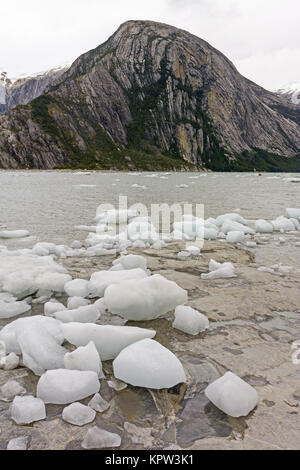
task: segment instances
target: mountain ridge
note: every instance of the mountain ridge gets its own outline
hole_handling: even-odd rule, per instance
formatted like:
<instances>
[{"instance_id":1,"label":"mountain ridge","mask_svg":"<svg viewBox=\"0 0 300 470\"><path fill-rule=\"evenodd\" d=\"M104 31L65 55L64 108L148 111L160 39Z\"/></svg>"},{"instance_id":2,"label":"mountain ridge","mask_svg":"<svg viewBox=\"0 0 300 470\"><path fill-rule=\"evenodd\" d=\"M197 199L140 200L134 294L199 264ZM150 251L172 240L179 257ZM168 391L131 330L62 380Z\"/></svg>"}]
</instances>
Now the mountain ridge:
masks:
<instances>
[{"instance_id":1,"label":"mountain ridge","mask_svg":"<svg viewBox=\"0 0 300 470\"><path fill-rule=\"evenodd\" d=\"M45 93L26 106L18 106L9 116L0 117L0 166L49 168L58 167L90 167L112 169L151 169L169 166L173 169L199 167L221 170L258 168L300 170L300 109L275 93L267 91L242 76L231 61L205 41L185 31L165 24L148 21L129 21L122 24L106 42L76 59L68 70L46 87Z\"/></svg>"}]
</instances>

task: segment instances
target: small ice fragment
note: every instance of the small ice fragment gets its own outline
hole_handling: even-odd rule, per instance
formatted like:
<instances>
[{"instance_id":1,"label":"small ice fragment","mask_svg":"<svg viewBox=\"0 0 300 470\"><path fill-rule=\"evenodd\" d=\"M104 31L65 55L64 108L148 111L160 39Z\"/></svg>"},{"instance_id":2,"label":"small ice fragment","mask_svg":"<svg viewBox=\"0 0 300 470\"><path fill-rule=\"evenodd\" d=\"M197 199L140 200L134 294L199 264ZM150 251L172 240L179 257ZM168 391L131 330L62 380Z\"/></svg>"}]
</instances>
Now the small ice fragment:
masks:
<instances>
[{"instance_id":1,"label":"small ice fragment","mask_svg":"<svg viewBox=\"0 0 300 470\"><path fill-rule=\"evenodd\" d=\"M177 258L187 258L191 256L191 253L188 251L182 251L180 252L179 252L177 256L179 257Z\"/></svg>"},{"instance_id":2,"label":"small ice fragment","mask_svg":"<svg viewBox=\"0 0 300 470\"><path fill-rule=\"evenodd\" d=\"M82 447L85 449L98 449L109 448L120 447L121 443L121 437L117 434L111 433L96 426L89 429L82 443Z\"/></svg>"},{"instance_id":3,"label":"small ice fragment","mask_svg":"<svg viewBox=\"0 0 300 470\"><path fill-rule=\"evenodd\" d=\"M112 379L112 380L107 382L109 387L116 391L121 391L127 388L128 386L127 384L121 381L116 379Z\"/></svg>"},{"instance_id":4,"label":"small ice fragment","mask_svg":"<svg viewBox=\"0 0 300 470\"><path fill-rule=\"evenodd\" d=\"M55 318L60 321L64 323L70 323L74 322L83 323L94 323L100 318L100 314L98 309L93 305L87 305L74 310L64 310L60 312L55 312Z\"/></svg>"},{"instance_id":5,"label":"small ice fragment","mask_svg":"<svg viewBox=\"0 0 300 470\"><path fill-rule=\"evenodd\" d=\"M273 225L270 223L262 219L255 221L255 229L257 233L272 233L274 229Z\"/></svg>"},{"instance_id":6,"label":"small ice fragment","mask_svg":"<svg viewBox=\"0 0 300 470\"><path fill-rule=\"evenodd\" d=\"M15 438L9 441L8 445L7 446L7 450L14 451L18 451L18 450L22 451L27 450L29 442L30 437L28 436L24 436L16 438Z\"/></svg>"},{"instance_id":7,"label":"small ice fragment","mask_svg":"<svg viewBox=\"0 0 300 470\"><path fill-rule=\"evenodd\" d=\"M188 252L191 253L192 256L200 256L201 252L200 248L195 246L188 246L187 249Z\"/></svg>"},{"instance_id":8,"label":"small ice fragment","mask_svg":"<svg viewBox=\"0 0 300 470\"><path fill-rule=\"evenodd\" d=\"M57 312L61 311L66 310L66 308L63 304L59 302L54 299L53 299L48 302L44 304L44 315L50 317L54 317L54 314Z\"/></svg>"},{"instance_id":9,"label":"small ice fragment","mask_svg":"<svg viewBox=\"0 0 300 470\"><path fill-rule=\"evenodd\" d=\"M149 339L145 339L129 346L122 351L113 363L114 376L120 380L137 387L143 387L153 389L159 389L170 388L180 383L186 382L186 376L181 363L173 353L154 340Z\"/></svg>"},{"instance_id":10,"label":"small ice fragment","mask_svg":"<svg viewBox=\"0 0 300 470\"><path fill-rule=\"evenodd\" d=\"M47 371L40 379L37 386L37 396L42 399L45 403L60 404L66 404L81 400L98 392L100 388L100 384L96 373L91 371L82 371L61 369L59 370L55 370Z\"/></svg>"},{"instance_id":11,"label":"small ice fragment","mask_svg":"<svg viewBox=\"0 0 300 470\"><path fill-rule=\"evenodd\" d=\"M19 357L14 353L10 353L9 355L5 356L0 359L0 370L1 368L4 369L6 371L8 371L16 369L19 365Z\"/></svg>"},{"instance_id":12,"label":"small ice fragment","mask_svg":"<svg viewBox=\"0 0 300 470\"><path fill-rule=\"evenodd\" d=\"M186 333L192 335L198 335L199 333L209 329L209 321L206 316L190 307L186 306L178 306L175 310L175 320L173 324L173 327Z\"/></svg>"},{"instance_id":13,"label":"small ice fragment","mask_svg":"<svg viewBox=\"0 0 300 470\"><path fill-rule=\"evenodd\" d=\"M205 280L210 280L226 278L235 278L236 276L234 266L230 263L223 263L223 264L215 262L214 260L211 260L209 266L209 271L211 271L207 274L203 274L202 273L201 278Z\"/></svg>"},{"instance_id":14,"label":"small ice fragment","mask_svg":"<svg viewBox=\"0 0 300 470\"><path fill-rule=\"evenodd\" d=\"M74 425L79 426L83 426L90 423L95 419L96 415L96 411L89 407L77 402L76 402L64 408L62 415L62 419L67 422Z\"/></svg>"},{"instance_id":15,"label":"small ice fragment","mask_svg":"<svg viewBox=\"0 0 300 470\"><path fill-rule=\"evenodd\" d=\"M90 300L77 296L73 296L75 297L69 297L67 302L67 306L68 310L75 310L81 307L83 307L88 305L91 303Z\"/></svg>"},{"instance_id":16,"label":"small ice fragment","mask_svg":"<svg viewBox=\"0 0 300 470\"><path fill-rule=\"evenodd\" d=\"M245 237L245 236L244 232L238 231L230 231L232 232L228 232L226 239L227 242L229 243L236 244L241 242L244 241Z\"/></svg>"},{"instance_id":17,"label":"small ice fragment","mask_svg":"<svg viewBox=\"0 0 300 470\"><path fill-rule=\"evenodd\" d=\"M103 399L99 393L97 393L88 404L88 406L97 412L99 412L101 413L106 411L110 407L110 403L109 403L104 399Z\"/></svg>"},{"instance_id":18,"label":"small ice fragment","mask_svg":"<svg viewBox=\"0 0 300 470\"><path fill-rule=\"evenodd\" d=\"M7 402L12 401L16 396L20 396L25 394L26 393L26 389L22 386L17 382L17 381L13 380L8 382L0 388L0 400Z\"/></svg>"},{"instance_id":19,"label":"small ice fragment","mask_svg":"<svg viewBox=\"0 0 300 470\"><path fill-rule=\"evenodd\" d=\"M41 399L30 396L26 396L22 397L17 395L14 399L10 410L12 419L18 424L30 424L30 423L42 420L46 418L46 412L44 403Z\"/></svg>"},{"instance_id":20,"label":"small ice fragment","mask_svg":"<svg viewBox=\"0 0 300 470\"><path fill-rule=\"evenodd\" d=\"M206 388L205 394L210 401L217 407L229 416L236 417L246 416L258 405L258 395L255 389L236 375L228 371L224 376L218 379Z\"/></svg>"}]
</instances>

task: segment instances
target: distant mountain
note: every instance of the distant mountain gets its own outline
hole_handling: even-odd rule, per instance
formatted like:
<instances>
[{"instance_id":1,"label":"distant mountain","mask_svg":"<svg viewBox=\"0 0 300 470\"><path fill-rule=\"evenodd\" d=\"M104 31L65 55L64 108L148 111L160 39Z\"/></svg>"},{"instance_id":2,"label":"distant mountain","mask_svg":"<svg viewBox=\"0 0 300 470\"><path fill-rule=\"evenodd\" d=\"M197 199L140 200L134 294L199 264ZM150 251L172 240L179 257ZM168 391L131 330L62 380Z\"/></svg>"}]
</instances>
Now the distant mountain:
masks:
<instances>
[{"instance_id":1,"label":"distant mountain","mask_svg":"<svg viewBox=\"0 0 300 470\"><path fill-rule=\"evenodd\" d=\"M46 88L54 82L69 68L65 66L57 68L48 71L16 79L9 79L6 72L0 73L0 113L7 114L14 108L19 105L25 105L42 94L43 94Z\"/></svg>"},{"instance_id":2,"label":"distant mountain","mask_svg":"<svg viewBox=\"0 0 300 470\"><path fill-rule=\"evenodd\" d=\"M0 116L0 167L26 167L39 168L72 167L115 169L183 169L201 167L217 170L300 170L300 109L278 94L269 92L243 77L226 57L203 40L185 31L163 24L150 21L128 21L122 25L105 43L81 56L46 88L44 93L26 106L19 106L8 116Z\"/></svg>"},{"instance_id":3,"label":"distant mountain","mask_svg":"<svg viewBox=\"0 0 300 470\"><path fill-rule=\"evenodd\" d=\"M277 89L277 93L283 96L286 100L295 105L299 105L300 107L300 81L295 81L278 90Z\"/></svg>"}]
</instances>

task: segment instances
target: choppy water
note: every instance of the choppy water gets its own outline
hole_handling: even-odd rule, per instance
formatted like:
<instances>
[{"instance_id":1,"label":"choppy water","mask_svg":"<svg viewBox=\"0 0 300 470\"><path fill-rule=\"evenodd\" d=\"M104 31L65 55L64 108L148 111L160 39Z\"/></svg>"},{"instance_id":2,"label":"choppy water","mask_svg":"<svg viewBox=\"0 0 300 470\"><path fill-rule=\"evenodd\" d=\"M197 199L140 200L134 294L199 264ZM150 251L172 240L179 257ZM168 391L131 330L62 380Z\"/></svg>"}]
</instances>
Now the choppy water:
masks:
<instances>
[{"instance_id":1,"label":"choppy water","mask_svg":"<svg viewBox=\"0 0 300 470\"><path fill-rule=\"evenodd\" d=\"M32 236L25 240L12 240L3 242L11 247L31 246L38 241L49 241L59 244L68 244L75 239L84 239L87 233L74 230L76 225L92 225L98 205L103 203L118 204L119 195L128 196L128 205L140 202L149 207L153 204L193 203L204 204L206 218L241 209L239 213L247 219L272 219L284 214L286 207L300 207L300 184L283 181L290 177L296 178L300 175L276 174L234 173L175 173L169 174L155 173L156 177L149 177L150 173L105 173L79 174L73 171L0 171L0 228L7 227L8 230L23 229L29 230ZM268 263L280 261L299 265L300 249L295 249L293 243L288 243L278 249L277 244L271 244L256 250L259 261ZM146 189L131 187L135 184L146 187ZM189 187L177 187L185 184Z\"/></svg>"}]
</instances>

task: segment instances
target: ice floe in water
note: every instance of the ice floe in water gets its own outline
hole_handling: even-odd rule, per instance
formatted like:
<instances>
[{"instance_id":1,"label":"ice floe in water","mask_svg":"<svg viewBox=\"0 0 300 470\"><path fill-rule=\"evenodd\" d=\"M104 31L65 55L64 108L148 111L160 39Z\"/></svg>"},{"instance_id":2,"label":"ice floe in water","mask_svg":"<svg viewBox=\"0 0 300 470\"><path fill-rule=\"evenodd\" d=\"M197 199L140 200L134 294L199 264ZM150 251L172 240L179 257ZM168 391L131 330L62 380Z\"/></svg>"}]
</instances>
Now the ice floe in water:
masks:
<instances>
[{"instance_id":1,"label":"ice floe in water","mask_svg":"<svg viewBox=\"0 0 300 470\"><path fill-rule=\"evenodd\" d=\"M75 370L61 369L59 370L52 370L45 373L39 380L37 387L37 397L43 400L44 403L61 404L66 404L78 401L95 394L95 393L99 392L100 386L97 374L92 371L81 371Z\"/></svg>"},{"instance_id":2,"label":"ice floe in water","mask_svg":"<svg viewBox=\"0 0 300 470\"><path fill-rule=\"evenodd\" d=\"M29 236L29 232L26 230L17 230L13 231L0 231L0 238L7 239L24 238Z\"/></svg>"},{"instance_id":3,"label":"ice floe in water","mask_svg":"<svg viewBox=\"0 0 300 470\"><path fill-rule=\"evenodd\" d=\"M224 376L218 379L207 387L204 393L211 402L229 416L236 417L246 416L258 405L258 395L255 389L243 380L231 372L227 372Z\"/></svg>"},{"instance_id":4,"label":"ice floe in water","mask_svg":"<svg viewBox=\"0 0 300 470\"><path fill-rule=\"evenodd\" d=\"M70 343L78 347L87 345L91 341L93 341L100 355L101 360L104 361L114 359L124 348L133 343L142 339L148 338L152 338L156 335L156 331L152 330L135 327L104 325L85 324L75 323L69 323L67 324L62 324L61 327L65 339Z\"/></svg>"},{"instance_id":5,"label":"ice floe in water","mask_svg":"<svg viewBox=\"0 0 300 470\"><path fill-rule=\"evenodd\" d=\"M41 399L30 396L18 396L14 398L14 399L10 409L11 414L11 418L18 424L29 424L38 421L46 419L46 411L44 403Z\"/></svg>"},{"instance_id":6,"label":"ice floe in water","mask_svg":"<svg viewBox=\"0 0 300 470\"><path fill-rule=\"evenodd\" d=\"M255 221L255 228L256 232L261 233L272 233L274 229L273 224L262 219Z\"/></svg>"},{"instance_id":7,"label":"ice floe in water","mask_svg":"<svg viewBox=\"0 0 300 470\"><path fill-rule=\"evenodd\" d=\"M188 300L186 291L180 287L174 282L168 280L160 275L154 275L142 280L126 281L116 285L111 285L106 289L104 297L105 304L110 312L121 316L129 320L139 321L150 320L157 318L173 309L179 305L185 304Z\"/></svg>"},{"instance_id":8,"label":"ice floe in water","mask_svg":"<svg viewBox=\"0 0 300 470\"><path fill-rule=\"evenodd\" d=\"M240 243L245 240L245 236L244 232L240 231L230 231L232 232L228 232L226 239L227 242L230 243L235 244Z\"/></svg>"},{"instance_id":9,"label":"ice floe in water","mask_svg":"<svg viewBox=\"0 0 300 470\"><path fill-rule=\"evenodd\" d=\"M290 218L294 218L300 220L300 208L287 208L286 211L286 217L290 219Z\"/></svg>"},{"instance_id":10,"label":"ice floe in water","mask_svg":"<svg viewBox=\"0 0 300 470\"><path fill-rule=\"evenodd\" d=\"M193 308L186 306L178 306L175 310L175 320L173 323L173 327L186 333L192 335L197 335L201 332L206 331L209 327L209 321L207 317Z\"/></svg>"},{"instance_id":11,"label":"ice floe in water","mask_svg":"<svg viewBox=\"0 0 300 470\"><path fill-rule=\"evenodd\" d=\"M113 362L113 368L115 377L125 382L134 386L155 389L159 389L170 388L178 384L186 382L186 376L182 364L174 354L159 343L150 339L146 339L135 343L125 348Z\"/></svg>"}]
</instances>

